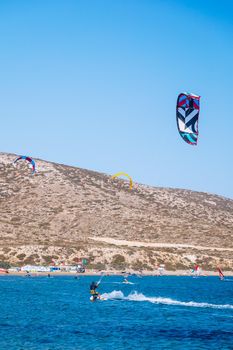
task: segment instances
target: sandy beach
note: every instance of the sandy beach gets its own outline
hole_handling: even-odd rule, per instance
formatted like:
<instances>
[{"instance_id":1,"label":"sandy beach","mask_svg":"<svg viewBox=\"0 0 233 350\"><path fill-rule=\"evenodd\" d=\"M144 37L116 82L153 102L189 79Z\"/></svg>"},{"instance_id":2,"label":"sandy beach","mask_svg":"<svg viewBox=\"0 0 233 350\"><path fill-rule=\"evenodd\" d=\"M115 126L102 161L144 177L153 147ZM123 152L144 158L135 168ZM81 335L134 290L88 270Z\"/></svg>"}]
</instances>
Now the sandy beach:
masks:
<instances>
[{"instance_id":1,"label":"sandy beach","mask_svg":"<svg viewBox=\"0 0 233 350\"><path fill-rule=\"evenodd\" d=\"M114 270L116 271L104 271L86 270L86 272L84 273L68 272L31 272L30 275L35 277L38 276L48 276L49 273L51 277L52 276L79 276L77 277L84 276L98 276L103 275L110 276L119 275L117 276L129 275L152 276L156 276L161 277L161 275L159 275L157 271L152 272L150 271L143 271L139 273L138 271L132 272L134 271L124 271L126 272ZM162 276L192 276L194 275L190 271L184 270L168 271L166 270ZM27 274L23 271L18 271L20 272L10 272L8 273L0 272L0 276L24 276ZM199 276L201 277L214 276L218 276L218 272L212 271L203 271L203 273ZM231 271L225 271L224 274L226 276L233 276L233 272Z\"/></svg>"}]
</instances>

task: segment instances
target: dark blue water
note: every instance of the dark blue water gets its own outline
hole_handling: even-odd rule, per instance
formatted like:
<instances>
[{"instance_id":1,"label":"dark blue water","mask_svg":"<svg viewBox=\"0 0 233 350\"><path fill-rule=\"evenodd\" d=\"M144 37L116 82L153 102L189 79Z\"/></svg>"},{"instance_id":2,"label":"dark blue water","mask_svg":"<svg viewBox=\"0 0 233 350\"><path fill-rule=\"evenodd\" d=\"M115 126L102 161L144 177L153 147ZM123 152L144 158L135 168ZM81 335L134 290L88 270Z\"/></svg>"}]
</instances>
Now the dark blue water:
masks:
<instances>
[{"instance_id":1,"label":"dark blue water","mask_svg":"<svg viewBox=\"0 0 233 350\"><path fill-rule=\"evenodd\" d=\"M1 297L0 316L0 350L18 349L53 350L89 349L93 350L150 349L233 349L233 282L222 282L214 277L193 278L189 277L132 277L128 279L136 284L130 285L121 284L122 278L118 277L104 277L100 286L100 290L107 300L91 303L89 299L89 285L93 277L81 277L77 280L72 277L40 277L30 278L5 276L0 278L0 293Z\"/></svg>"}]
</instances>

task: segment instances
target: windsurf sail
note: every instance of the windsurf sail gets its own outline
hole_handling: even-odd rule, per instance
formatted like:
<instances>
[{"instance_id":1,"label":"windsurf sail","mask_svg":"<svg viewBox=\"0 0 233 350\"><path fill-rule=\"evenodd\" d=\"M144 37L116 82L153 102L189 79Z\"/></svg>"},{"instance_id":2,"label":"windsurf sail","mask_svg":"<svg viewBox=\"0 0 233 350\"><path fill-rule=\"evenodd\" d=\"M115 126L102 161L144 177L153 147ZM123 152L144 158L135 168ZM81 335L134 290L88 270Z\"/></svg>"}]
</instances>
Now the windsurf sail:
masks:
<instances>
[{"instance_id":1,"label":"windsurf sail","mask_svg":"<svg viewBox=\"0 0 233 350\"><path fill-rule=\"evenodd\" d=\"M219 276L220 280L224 280L225 277L221 269L218 267Z\"/></svg>"},{"instance_id":2,"label":"windsurf sail","mask_svg":"<svg viewBox=\"0 0 233 350\"><path fill-rule=\"evenodd\" d=\"M194 275L194 276L198 277L196 276L200 276L200 272L201 272L199 265L195 265L194 270L193 268L192 272Z\"/></svg>"},{"instance_id":3,"label":"windsurf sail","mask_svg":"<svg viewBox=\"0 0 233 350\"><path fill-rule=\"evenodd\" d=\"M179 95L177 100L176 111L176 117L178 130L180 135L187 144L193 145L197 145L198 137L198 125L200 106L200 96L185 92L180 94Z\"/></svg>"}]
</instances>

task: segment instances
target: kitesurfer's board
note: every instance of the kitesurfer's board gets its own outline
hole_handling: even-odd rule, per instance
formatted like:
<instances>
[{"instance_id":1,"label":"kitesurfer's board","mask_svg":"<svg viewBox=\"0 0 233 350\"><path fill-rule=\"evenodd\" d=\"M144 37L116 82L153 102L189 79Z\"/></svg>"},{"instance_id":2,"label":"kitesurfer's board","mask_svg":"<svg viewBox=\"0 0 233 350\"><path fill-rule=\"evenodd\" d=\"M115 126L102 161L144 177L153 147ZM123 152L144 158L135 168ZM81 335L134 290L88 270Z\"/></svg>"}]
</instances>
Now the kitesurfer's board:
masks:
<instances>
[{"instance_id":1,"label":"kitesurfer's board","mask_svg":"<svg viewBox=\"0 0 233 350\"><path fill-rule=\"evenodd\" d=\"M94 298L92 295L90 298L90 301L94 302L97 301L101 301L108 300L106 298L99 296L101 297Z\"/></svg>"}]
</instances>

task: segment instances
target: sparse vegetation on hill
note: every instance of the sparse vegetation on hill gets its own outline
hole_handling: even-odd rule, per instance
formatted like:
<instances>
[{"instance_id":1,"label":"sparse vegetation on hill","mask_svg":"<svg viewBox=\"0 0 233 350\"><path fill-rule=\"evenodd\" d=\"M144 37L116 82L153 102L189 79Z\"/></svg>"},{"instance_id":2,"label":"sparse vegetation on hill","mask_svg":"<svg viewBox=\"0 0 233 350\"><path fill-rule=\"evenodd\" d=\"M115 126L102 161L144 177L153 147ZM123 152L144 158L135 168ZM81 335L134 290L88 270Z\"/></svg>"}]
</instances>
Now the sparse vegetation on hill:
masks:
<instances>
[{"instance_id":1,"label":"sparse vegetation on hill","mask_svg":"<svg viewBox=\"0 0 233 350\"><path fill-rule=\"evenodd\" d=\"M71 263L83 257L88 257L90 266L110 268L155 269L158 264L164 263L167 268L190 268L195 261L210 269L215 269L218 264L224 269L233 270L233 201L219 196L177 189L155 188L136 184L131 192L127 182L119 179L113 180L109 176L92 171L36 160L38 171L33 177L27 166L21 165L14 168L12 163L16 156L8 154L0 154L0 257L3 262L21 265L25 263L48 264L53 261ZM138 242L185 245L181 247L172 246L146 247L110 242L107 238L129 242ZM215 246L218 250L208 249ZM101 241L92 240L99 237Z\"/></svg>"}]
</instances>

